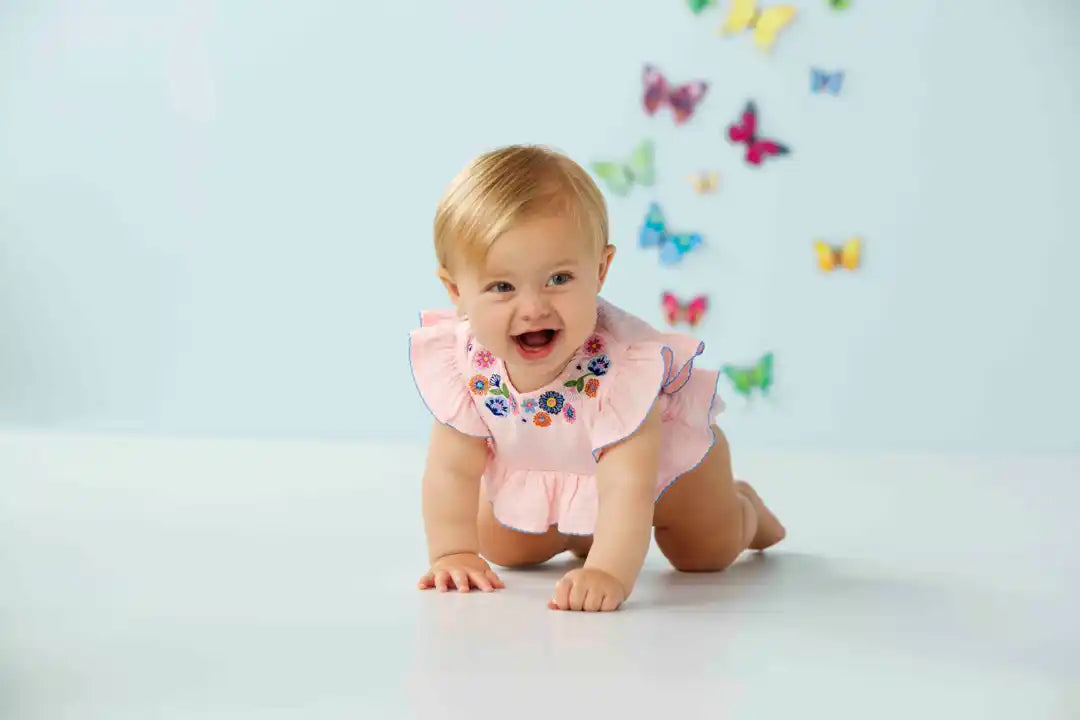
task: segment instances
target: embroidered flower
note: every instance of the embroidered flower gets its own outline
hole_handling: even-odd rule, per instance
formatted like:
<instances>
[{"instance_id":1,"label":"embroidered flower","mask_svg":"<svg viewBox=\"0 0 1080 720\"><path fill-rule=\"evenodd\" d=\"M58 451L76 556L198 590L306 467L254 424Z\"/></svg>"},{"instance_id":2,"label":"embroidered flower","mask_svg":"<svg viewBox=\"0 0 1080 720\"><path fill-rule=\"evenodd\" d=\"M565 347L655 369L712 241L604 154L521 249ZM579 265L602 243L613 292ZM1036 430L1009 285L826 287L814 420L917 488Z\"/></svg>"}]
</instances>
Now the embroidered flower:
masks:
<instances>
[{"instance_id":1,"label":"embroidered flower","mask_svg":"<svg viewBox=\"0 0 1080 720\"><path fill-rule=\"evenodd\" d=\"M493 374L490 378L490 386L493 388L499 388L501 383L501 376L498 374Z\"/></svg>"},{"instance_id":2,"label":"embroidered flower","mask_svg":"<svg viewBox=\"0 0 1080 720\"><path fill-rule=\"evenodd\" d=\"M538 409L538 401L534 398L526 398L521 401L521 410L527 414L535 413Z\"/></svg>"},{"instance_id":3,"label":"embroidered flower","mask_svg":"<svg viewBox=\"0 0 1080 720\"><path fill-rule=\"evenodd\" d=\"M469 381L470 388L473 393L477 395L482 395L486 393L488 389L488 382L486 378L480 375L476 375Z\"/></svg>"},{"instance_id":4,"label":"embroidered flower","mask_svg":"<svg viewBox=\"0 0 1080 720\"><path fill-rule=\"evenodd\" d=\"M605 355L600 355L590 360L587 367L592 374L599 376L605 375L610 367L610 359Z\"/></svg>"},{"instance_id":5,"label":"embroidered flower","mask_svg":"<svg viewBox=\"0 0 1080 720\"><path fill-rule=\"evenodd\" d=\"M543 411L553 414L558 415L563 407L564 401L564 397L560 394L554 391L549 391L542 394L539 399L540 407Z\"/></svg>"},{"instance_id":6,"label":"embroidered flower","mask_svg":"<svg viewBox=\"0 0 1080 720\"><path fill-rule=\"evenodd\" d=\"M519 412L519 408L518 403L515 397L512 394L510 397L510 406L511 412L516 416Z\"/></svg>"},{"instance_id":7,"label":"embroidered flower","mask_svg":"<svg viewBox=\"0 0 1080 720\"><path fill-rule=\"evenodd\" d=\"M571 424L575 422L576 418L576 411L572 405L566 402L563 409L563 414L566 421Z\"/></svg>"},{"instance_id":8,"label":"embroidered flower","mask_svg":"<svg viewBox=\"0 0 1080 720\"><path fill-rule=\"evenodd\" d=\"M487 350L481 350L474 356L474 362L477 367L481 369L486 369L492 366L495 362L495 358L491 352Z\"/></svg>"},{"instance_id":9,"label":"embroidered flower","mask_svg":"<svg viewBox=\"0 0 1080 720\"><path fill-rule=\"evenodd\" d=\"M587 396L595 399L599 385L599 380L591 378L585 383L584 391Z\"/></svg>"},{"instance_id":10,"label":"embroidered flower","mask_svg":"<svg viewBox=\"0 0 1080 720\"><path fill-rule=\"evenodd\" d=\"M466 349L467 353L471 353L473 348L473 344L471 340L467 343Z\"/></svg>"},{"instance_id":11,"label":"embroidered flower","mask_svg":"<svg viewBox=\"0 0 1080 720\"><path fill-rule=\"evenodd\" d=\"M494 416L503 417L510 413L510 406L506 399L502 397L494 396L489 398L485 401L485 405Z\"/></svg>"},{"instance_id":12,"label":"embroidered flower","mask_svg":"<svg viewBox=\"0 0 1080 720\"><path fill-rule=\"evenodd\" d=\"M551 418L549 414L545 412L541 411L536 413L533 420L534 424L540 427L547 427L551 425Z\"/></svg>"},{"instance_id":13,"label":"embroidered flower","mask_svg":"<svg viewBox=\"0 0 1080 720\"><path fill-rule=\"evenodd\" d=\"M604 351L605 345L603 338L595 333L587 339L583 348L586 355L591 356L600 354Z\"/></svg>"}]
</instances>

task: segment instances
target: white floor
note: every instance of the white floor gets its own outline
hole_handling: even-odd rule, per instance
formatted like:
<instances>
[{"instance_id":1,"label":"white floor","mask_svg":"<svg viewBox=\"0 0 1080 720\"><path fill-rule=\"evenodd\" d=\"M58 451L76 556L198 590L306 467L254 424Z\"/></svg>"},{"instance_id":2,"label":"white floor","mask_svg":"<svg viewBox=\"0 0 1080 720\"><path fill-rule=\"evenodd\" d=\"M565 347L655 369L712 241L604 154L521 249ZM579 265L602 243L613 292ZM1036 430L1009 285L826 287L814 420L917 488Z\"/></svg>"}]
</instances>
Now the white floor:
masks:
<instances>
[{"instance_id":1,"label":"white floor","mask_svg":"<svg viewBox=\"0 0 1080 720\"><path fill-rule=\"evenodd\" d=\"M556 578L573 563L567 556L540 570L501 573L509 588L495 595L420 593L413 585L425 566L417 495L423 448L327 443L190 441L0 434L0 717L4 720L161 720L175 718L534 718L641 717L658 711L695 718L1024 718L1080 718L1080 562L1077 555L1080 457L1000 458L738 455L735 469L754 483L789 527L788 541L764 555L749 555L722 575L690 576L670 572L654 549L637 592L622 612L604 615L557 613L544 608Z\"/></svg>"}]
</instances>

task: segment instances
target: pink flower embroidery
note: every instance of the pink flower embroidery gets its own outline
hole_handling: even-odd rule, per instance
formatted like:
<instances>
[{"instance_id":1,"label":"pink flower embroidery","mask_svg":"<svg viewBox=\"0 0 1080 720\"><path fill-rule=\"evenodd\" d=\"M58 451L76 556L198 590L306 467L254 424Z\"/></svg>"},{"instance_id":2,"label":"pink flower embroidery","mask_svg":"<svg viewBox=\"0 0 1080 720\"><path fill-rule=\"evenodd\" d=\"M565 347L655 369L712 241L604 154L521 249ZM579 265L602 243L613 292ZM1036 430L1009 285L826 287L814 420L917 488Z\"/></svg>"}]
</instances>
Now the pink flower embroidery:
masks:
<instances>
[{"instance_id":1,"label":"pink flower embroidery","mask_svg":"<svg viewBox=\"0 0 1080 720\"><path fill-rule=\"evenodd\" d=\"M565 403L563 410L563 414L566 421L571 424L575 422L576 418L576 412L574 408L570 403Z\"/></svg>"},{"instance_id":2,"label":"pink flower embroidery","mask_svg":"<svg viewBox=\"0 0 1080 720\"><path fill-rule=\"evenodd\" d=\"M495 362L495 358L491 352L487 350L481 350L475 355L474 362L477 367L482 369L486 369L492 366Z\"/></svg>"},{"instance_id":3,"label":"pink flower embroidery","mask_svg":"<svg viewBox=\"0 0 1080 720\"><path fill-rule=\"evenodd\" d=\"M603 352L605 347L605 343L600 335L594 334L587 339L583 348L586 355L591 356L596 355Z\"/></svg>"}]
</instances>

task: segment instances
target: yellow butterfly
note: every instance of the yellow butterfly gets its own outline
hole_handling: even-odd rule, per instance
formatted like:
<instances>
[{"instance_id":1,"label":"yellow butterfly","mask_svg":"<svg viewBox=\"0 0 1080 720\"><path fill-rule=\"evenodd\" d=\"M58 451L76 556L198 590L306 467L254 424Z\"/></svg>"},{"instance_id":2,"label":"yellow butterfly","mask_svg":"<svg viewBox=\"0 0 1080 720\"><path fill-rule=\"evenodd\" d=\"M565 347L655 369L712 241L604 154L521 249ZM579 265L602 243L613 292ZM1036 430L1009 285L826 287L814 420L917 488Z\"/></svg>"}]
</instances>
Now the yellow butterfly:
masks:
<instances>
[{"instance_id":1,"label":"yellow butterfly","mask_svg":"<svg viewBox=\"0 0 1080 720\"><path fill-rule=\"evenodd\" d=\"M832 246L819 239L814 241L814 249L818 264L822 271L829 272L842 268L852 271L859 267L861 260L861 237L852 237L839 247Z\"/></svg>"},{"instance_id":2,"label":"yellow butterfly","mask_svg":"<svg viewBox=\"0 0 1080 720\"><path fill-rule=\"evenodd\" d=\"M770 51L776 40L778 32L794 20L797 10L793 5L779 5L759 10L755 0L735 0L724 24L717 32L728 35L753 29L753 38L758 48L765 52Z\"/></svg>"},{"instance_id":3,"label":"yellow butterfly","mask_svg":"<svg viewBox=\"0 0 1080 720\"><path fill-rule=\"evenodd\" d=\"M715 172L698 172L689 176L689 180L696 194L712 194L716 192L719 180L719 173Z\"/></svg>"}]
</instances>

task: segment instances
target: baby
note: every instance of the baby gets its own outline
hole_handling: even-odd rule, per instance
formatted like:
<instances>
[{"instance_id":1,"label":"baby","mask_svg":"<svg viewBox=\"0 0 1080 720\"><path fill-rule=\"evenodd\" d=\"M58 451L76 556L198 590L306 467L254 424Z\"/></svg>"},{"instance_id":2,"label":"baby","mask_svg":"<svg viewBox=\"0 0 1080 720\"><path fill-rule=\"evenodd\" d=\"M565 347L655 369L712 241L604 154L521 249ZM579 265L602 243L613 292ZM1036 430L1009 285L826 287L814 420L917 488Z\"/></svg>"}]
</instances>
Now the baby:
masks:
<instances>
[{"instance_id":1,"label":"baby","mask_svg":"<svg viewBox=\"0 0 1080 720\"><path fill-rule=\"evenodd\" d=\"M420 327L410 333L410 359L417 388L435 419L422 484L422 507L431 566L418 583L421 588L493 591L506 587L488 563L510 568L539 564L568 549L585 562L558 580L548 607L563 610L610 611L618 609L632 592L650 545L650 533L675 569L690 572L723 570L747 548L764 549L783 539L785 529L748 484L733 479L728 443L714 421L724 405L715 392L719 373L692 367L705 344L687 335L661 332L599 297L614 257L604 197L587 173L569 158L541 147L511 145L479 156L453 180L437 208L434 229L438 274L457 310L423 312Z\"/></svg>"}]
</instances>

